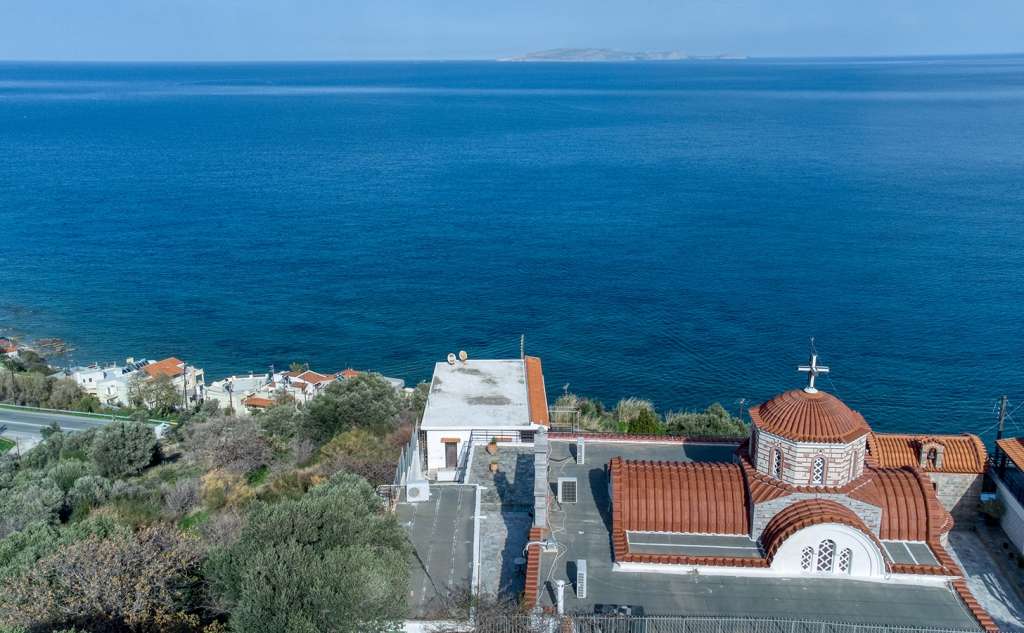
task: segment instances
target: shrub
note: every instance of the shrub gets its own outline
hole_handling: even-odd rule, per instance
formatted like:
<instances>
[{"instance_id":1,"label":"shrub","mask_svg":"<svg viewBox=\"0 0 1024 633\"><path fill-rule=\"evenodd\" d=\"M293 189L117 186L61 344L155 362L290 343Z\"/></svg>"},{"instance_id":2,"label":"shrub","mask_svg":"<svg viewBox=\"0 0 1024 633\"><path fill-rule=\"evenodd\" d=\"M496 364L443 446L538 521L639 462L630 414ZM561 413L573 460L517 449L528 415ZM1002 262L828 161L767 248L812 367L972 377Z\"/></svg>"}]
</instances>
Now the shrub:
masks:
<instances>
[{"instance_id":1,"label":"shrub","mask_svg":"<svg viewBox=\"0 0 1024 633\"><path fill-rule=\"evenodd\" d=\"M2 615L11 624L35 628L45 626L49 629L73 626L102 631L185 630L198 628L198 619L188 614L194 593L198 589L200 552L196 541L166 527L144 529L137 534L118 534L105 538L93 536L63 547L40 561L24 575L6 584L5 595L8 611Z\"/></svg>"},{"instance_id":2,"label":"shrub","mask_svg":"<svg viewBox=\"0 0 1024 633\"><path fill-rule=\"evenodd\" d=\"M60 487L63 492L67 493L78 479L93 472L93 466L89 463L78 460L65 460L58 463L49 470L48 476Z\"/></svg>"},{"instance_id":3,"label":"shrub","mask_svg":"<svg viewBox=\"0 0 1024 633\"><path fill-rule=\"evenodd\" d=\"M151 428L145 424L132 421L114 421L99 429L91 446L90 455L101 474L110 477L122 477L139 473L155 460L157 453L157 440Z\"/></svg>"},{"instance_id":4,"label":"shrub","mask_svg":"<svg viewBox=\"0 0 1024 633\"><path fill-rule=\"evenodd\" d=\"M376 436L363 429L353 429L337 436L321 448L321 470L329 475L342 470L354 473L366 479L374 485L392 482L400 453L400 448L392 444L389 439Z\"/></svg>"},{"instance_id":5,"label":"shrub","mask_svg":"<svg viewBox=\"0 0 1024 633\"><path fill-rule=\"evenodd\" d=\"M306 431L309 436L323 442L337 434L353 428L361 428L381 436L395 427L400 409L400 399L393 387L378 374L360 374L352 378L332 383L307 405L305 420Z\"/></svg>"},{"instance_id":6,"label":"shrub","mask_svg":"<svg viewBox=\"0 0 1024 633\"><path fill-rule=\"evenodd\" d=\"M211 509L219 509L225 506L241 506L252 498L254 493L246 484L244 477L239 474L215 470L209 472L202 477L201 494L204 504Z\"/></svg>"},{"instance_id":7,"label":"shrub","mask_svg":"<svg viewBox=\"0 0 1024 633\"><path fill-rule=\"evenodd\" d=\"M639 435L658 435L664 433L664 429L658 416L652 409L641 409L638 413L628 424L628 433Z\"/></svg>"},{"instance_id":8,"label":"shrub","mask_svg":"<svg viewBox=\"0 0 1024 633\"><path fill-rule=\"evenodd\" d=\"M86 475L76 480L67 495L67 499L74 512L74 516L78 516L92 508L104 503L109 499L112 486L111 482L102 476L92 475Z\"/></svg>"},{"instance_id":9,"label":"shrub","mask_svg":"<svg viewBox=\"0 0 1024 633\"><path fill-rule=\"evenodd\" d=\"M396 631L405 615L408 586L408 545L403 531L394 516L384 512L370 485L354 475L342 474L311 490L304 497L275 504L256 503L250 510L242 533L235 545L212 553L205 570L213 594L231 615L231 629L255 633L293 633L328 630L344 633Z\"/></svg>"},{"instance_id":10,"label":"shrub","mask_svg":"<svg viewBox=\"0 0 1024 633\"><path fill-rule=\"evenodd\" d=\"M64 493L55 482L47 477L34 480L23 480L0 494L0 538L22 529L29 524L37 522L50 523L55 522L63 505Z\"/></svg>"},{"instance_id":11,"label":"shrub","mask_svg":"<svg viewBox=\"0 0 1024 633\"><path fill-rule=\"evenodd\" d=\"M304 424L304 415L292 404L277 404L257 416L257 421L262 431L268 435L288 440L296 436Z\"/></svg>"},{"instance_id":12,"label":"shrub","mask_svg":"<svg viewBox=\"0 0 1024 633\"><path fill-rule=\"evenodd\" d=\"M199 498L199 483L196 479L191 478L163 484L160 488L165 510L173 517L179 517L184 515L197 505Z\"/></svg>"},{"instance_id":13,"label":"shrub","mask_svg":"<svg viewBox=\"0 0 1024 633\"><path fill-rule=\"evenodd\" d=\"M272 456L271 447L259 431L256 420L251 417L229 417L215 417L203 422L191 424L187 430L187 439L185 443L185 450L191 461L198 463L208 470L221 470L232 473L243 474L270 463Z\"/></svg>"},{"instance_id":14,"label":"shrub","mask_svg":"<svg viewBox=\"0 0 1024 633\"><path fill-rule=\"evenodd\" d=\"M718 403L714 403L702 412L677 412L668 414L666 422L668 434L687 436L745 437L748 432L746 425L740 419L733 416Z\"/></svg>"}]
</instances>

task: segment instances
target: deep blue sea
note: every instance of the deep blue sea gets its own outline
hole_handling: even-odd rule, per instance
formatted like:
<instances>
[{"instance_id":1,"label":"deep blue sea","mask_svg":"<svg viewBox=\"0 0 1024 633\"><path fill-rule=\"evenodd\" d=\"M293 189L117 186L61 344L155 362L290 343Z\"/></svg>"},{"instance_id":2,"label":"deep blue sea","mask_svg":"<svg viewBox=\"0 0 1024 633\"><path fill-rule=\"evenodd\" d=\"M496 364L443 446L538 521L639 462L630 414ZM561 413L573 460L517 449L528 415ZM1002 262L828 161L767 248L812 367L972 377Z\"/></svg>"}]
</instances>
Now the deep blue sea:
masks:
<instances>
[{"instance_id":1,"label":"deep blue sea","mask_svg":"<svg viewBox=\"0 0 1024 633\"><path fill-rule=\"evenodd\" d=\"M414 382L429 378L433 363L462 348L475 357L516 356L523 333L527 352L542 356L552 398L564 388L609 402L631 395L651 398L661 410L756 401L804 382L794 367L807 359L809 336L833 373L822 383L884 431L992 431L997 396L1024 403L1024 57L868 60L785 60L624 64L384 63L141 65L0 64L0 329L70 340L75 362L175 355L205 367L209 378L302 360L317 369L372 368ZM1009 426L1022 433L1023 407Z\"/></svg>"}]
</instances>

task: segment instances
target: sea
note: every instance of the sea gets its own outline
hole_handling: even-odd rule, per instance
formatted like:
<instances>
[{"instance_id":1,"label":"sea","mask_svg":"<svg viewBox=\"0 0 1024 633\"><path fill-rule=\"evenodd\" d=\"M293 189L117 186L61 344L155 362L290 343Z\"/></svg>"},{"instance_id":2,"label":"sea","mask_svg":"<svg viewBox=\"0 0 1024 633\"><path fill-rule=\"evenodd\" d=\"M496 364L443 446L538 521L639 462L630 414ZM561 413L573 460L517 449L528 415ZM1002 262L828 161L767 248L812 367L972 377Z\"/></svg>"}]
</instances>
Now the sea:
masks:
<instances>
[{"instance_id":1,"label":"sea","mask_svg":"<svg viewBox=\"0 0 1024 633\"><path fill-rule=\"evenodd\" d=\"M32 337L61 337L74 347L58 364L176 356L206 369L207 380L300 362L322 371L370 369L414 383L429 379L435 362L463 349L473 358L516 357L521 351L542 357L550 398L567 390L612 404L628 395L652 400L661 411L702 408L715 401L736 412L806 381L796 366L807 361L812 337L821 362L832 369L818 384L864 414L877 431L994 433L998 396L1011 398L1007 434L1024 430L1024 269L1024 56L874 59L763 59L650 63L542 64L463 62L112 64L0 63L0 331Z\"/></svg>"}]
</instances>

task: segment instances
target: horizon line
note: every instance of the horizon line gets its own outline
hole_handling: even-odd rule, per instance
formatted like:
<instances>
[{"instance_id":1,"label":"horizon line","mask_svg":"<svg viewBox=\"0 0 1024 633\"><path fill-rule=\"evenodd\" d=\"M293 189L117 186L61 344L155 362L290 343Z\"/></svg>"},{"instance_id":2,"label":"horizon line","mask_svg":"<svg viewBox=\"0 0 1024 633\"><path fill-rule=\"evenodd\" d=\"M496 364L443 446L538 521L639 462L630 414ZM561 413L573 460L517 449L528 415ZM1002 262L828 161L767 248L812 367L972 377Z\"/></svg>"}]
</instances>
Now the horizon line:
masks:
<instances>
[{"instance_id":1,"label":"horizon line","mask_svg":"<svg viewBox=\"0 0 1024 633\"><path fill-rule=\"evenodd\" d=\"M419 57L387 58L328 58L288 59L123 59L96 59L0 58L0 64L218 64L298 64L361 63L390 63L429 62L438 63L487 62L541 64L664 64L694 62L731 62L785 60L830 60L915 59L979 57L1007 57L1024 56L1024 50L1019 51L974 53L926 53L847 55L771 55L759 56L736 53L736 57L717 58L716 54L702 55L676 60L620 60L616 61L594 60L561 60L505 61L508 57L453 57L449 58Z\"/></svg>"}]
</instances>

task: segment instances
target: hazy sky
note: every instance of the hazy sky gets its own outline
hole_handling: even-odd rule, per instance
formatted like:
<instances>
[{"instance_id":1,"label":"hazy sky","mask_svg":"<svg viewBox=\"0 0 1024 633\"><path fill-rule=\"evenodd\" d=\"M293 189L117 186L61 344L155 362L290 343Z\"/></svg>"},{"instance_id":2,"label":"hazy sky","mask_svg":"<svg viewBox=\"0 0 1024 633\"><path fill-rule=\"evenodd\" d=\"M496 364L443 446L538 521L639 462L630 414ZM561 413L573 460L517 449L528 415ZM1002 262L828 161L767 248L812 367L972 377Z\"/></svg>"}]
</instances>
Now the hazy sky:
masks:
<instances>
[{"instance_id":1,"label":"hazy sky","mask_svg":"<svg viewBox=\"0 0 1024 633\"><path fill-rule=\"evenodd\" d=\"M696 54L728 52L757 56L878 55L1018 52L1024 50L1024 0L92 0L0 0L0 59L89 60L239 60L487 58L555 47L603 47L627 50L679 50Z\"/></svg>"}]
</instances>

